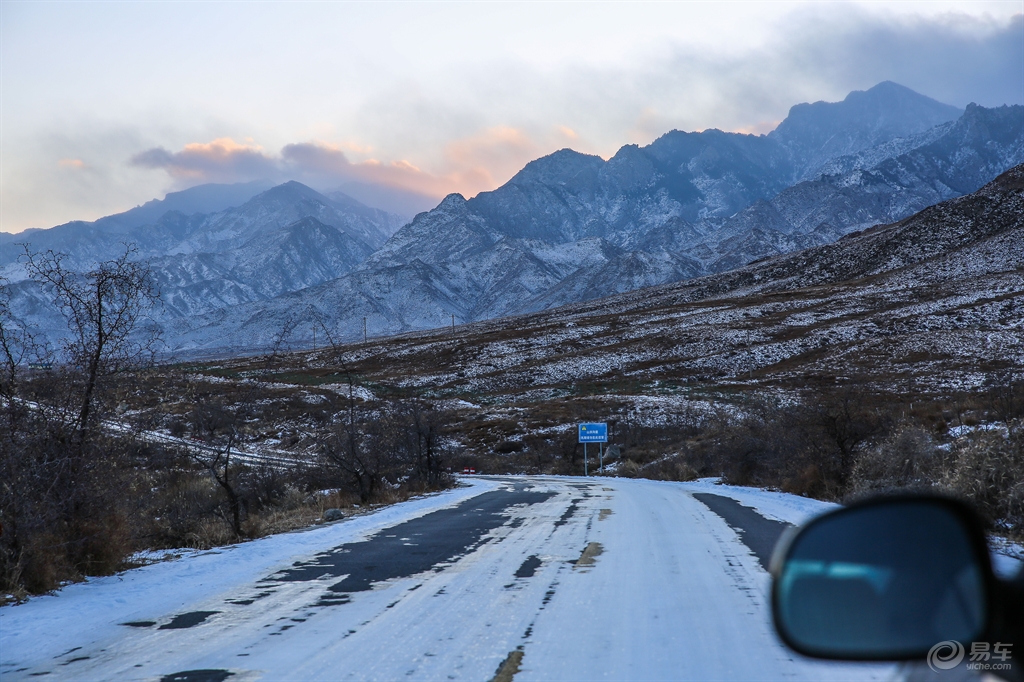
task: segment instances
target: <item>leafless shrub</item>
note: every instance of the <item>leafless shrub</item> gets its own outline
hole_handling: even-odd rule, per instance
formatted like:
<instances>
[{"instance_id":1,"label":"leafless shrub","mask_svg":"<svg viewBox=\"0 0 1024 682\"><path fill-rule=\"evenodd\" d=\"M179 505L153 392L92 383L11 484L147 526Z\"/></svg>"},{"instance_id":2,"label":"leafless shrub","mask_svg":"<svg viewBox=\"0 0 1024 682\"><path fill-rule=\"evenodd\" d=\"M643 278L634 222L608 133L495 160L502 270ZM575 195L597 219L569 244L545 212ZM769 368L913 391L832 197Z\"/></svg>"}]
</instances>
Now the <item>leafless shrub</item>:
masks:
<instances>
[{"instance_id":1,"label":"leafless shrub","mask_svg":"<svg viewBox=\"0 0 1024 682\"><path fill-rule=\"evenodd\" d=\"M69 269L65 264L66 254L50 251L36 255L26 248L22 259L31 278L52 296L54 304L65 317L70 335L64 342L64 359L80 378L79 403L75 426L76 446L82 452L94 428L97 396L103 377L151 360L158 337L154 327L139 335L145 324L145 312L159 301L159 293L151 277L148 264L132 261L138 250L132 245L126 245L124 253L114 260L98 263L92 271L82 274Z\"/></svg>"},{"instance_id":2,"label":"leafless shrub","mask_svg":"<svg viewBox=\"0 0 1024 682\"><path fill-rule=\"evenodd\" d=\"M691 481L698 478L699 474L695 468L685 461L683 455L675 455L662 458L639 468L639 472L643 477L655 480L676 481Z\"/></svg>"},{"instance_id":3,"label":"leafless shrub","mask_svg":"<svg viewBox=\"0 0 1024 682\"><path fill-rule=\"evenodd\" d=\"M957 441L939 479L940 485L954 493L970 499L994 522L1004 530L1019 537L1024 533L1024 420L1010 420L1006 431L979 431Z\"/></svg>"},{"instance_id":4,"label":"leafless shrub","mask_svg":"<svg viewBox=\"0 0 1024 682\"><path fill-rule=\"evenodd\" d=\"M113 407L106 387L115 373L138 364L152 347L153 336L136 334L143 325L145 310L157 297L144 264L130 262L135 250L128 246L121 258L99 264L85 275L68 270L63 253L24 254L28 274L53 296L54 305L66 316L69 334L60 357L48 362L43 370L25 372L19 365L37 349L27 332L10 315L5 288L0 313L0 353L5 370L2 383L4 411L0 426L0 521L4 529L0 540L0 581L5 589L27 588L32 591L52 589L59 581L114 571L131 546L128 518L132 510L129 503L135 455L132 434L122 432L112 435L97 427Z\"/></svg>"},{"instance_id":5,"label":"leafless shrub","mask_svg":"<svg viewBox=\"0 0 1024 682\"><path fill-rule=\"evenodd\" d=\"M450 485L449 463L455 444L447 435L452 416L430 403L418 398L384 401L370 407L350 394L346 408L338 414L335 423L321 443L320 462L323 469L344 487L357 492L363 503L385 498L398 488L434 489Z\"/></svg>"},{"instance_id":6,"label":"leafless shrub","mask_svg":"<svg viewBox=\"0 0 1024 682\"><path fill-rule=\"evenodd\" d=\"M866 450L858 458L852 470L849 494L858 495L870 492L914 488L929 488L940 471L942 460L938 444L929 432L917 426L903 425L882 443Z\"/></svg>"},{"instance_id":7,"label":"leafless shrub","mask_svg":"<svg viewBox=\"0 0 1024 682\"><path fill-rule=\"evenodd\" d=\"M621 462L616 471L617 475L628 478L635 478L640 476L641 468L634 460L626 458Z\"/></svg>"},{"instance_id":8,"label":"leafless shrub","mask_svg":"<svg viewBox=\"0 0 1024 682\"><path fill-rule=\"evenodd\" d=\"M687 462L701 475L719 475L732 484L771 487L798 494L827 499L841 499L848 491L855 461L864 449L888 432L888 423L883 411L868 398L854 390L845 388L814 391L804 402L782 404L769 400L750 400L743 405L739 414L722 413L705 423L701 436L686 443Z\"/></svg>"},{"instance_id":9,"label":"leafless shrub","mask_svg":"<svg viewBox=\"0 0 1024 682\"><path fill-rule=\"evenodd\" d=\"M994 377L988 386L983 396L983 402L990 415L1008 427L1012 421L1024 418L1024 381L1014 381L1009 377Z\"/></svg>"}]
</instances>

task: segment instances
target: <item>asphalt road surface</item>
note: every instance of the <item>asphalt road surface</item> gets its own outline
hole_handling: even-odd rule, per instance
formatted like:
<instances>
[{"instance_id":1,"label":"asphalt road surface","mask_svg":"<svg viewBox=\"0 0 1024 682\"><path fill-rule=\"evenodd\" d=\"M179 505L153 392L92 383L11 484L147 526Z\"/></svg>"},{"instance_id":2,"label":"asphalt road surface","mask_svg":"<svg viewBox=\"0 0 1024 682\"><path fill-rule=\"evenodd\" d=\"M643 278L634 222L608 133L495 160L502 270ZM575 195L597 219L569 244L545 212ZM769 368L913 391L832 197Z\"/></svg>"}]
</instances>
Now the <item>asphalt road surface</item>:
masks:
<instances>
[{"instance_id":1,"label":"asphalt road surface","mask_svg":"<svg viewBox=\"0 0 1024 682\"><path fill-rule=\"evenodd\" d=\"M520 477L477 481L475 487L416 501L311 531L277 536L69 587L59 595L0 610L0 679L221 681L270 680L733 680L833 680L892 679L893 668L808 661L786 650L775 638L768 615L766 553L784 527L727 498L687 491L674 484L625 479Z\"/></svg>"}]
</instances>

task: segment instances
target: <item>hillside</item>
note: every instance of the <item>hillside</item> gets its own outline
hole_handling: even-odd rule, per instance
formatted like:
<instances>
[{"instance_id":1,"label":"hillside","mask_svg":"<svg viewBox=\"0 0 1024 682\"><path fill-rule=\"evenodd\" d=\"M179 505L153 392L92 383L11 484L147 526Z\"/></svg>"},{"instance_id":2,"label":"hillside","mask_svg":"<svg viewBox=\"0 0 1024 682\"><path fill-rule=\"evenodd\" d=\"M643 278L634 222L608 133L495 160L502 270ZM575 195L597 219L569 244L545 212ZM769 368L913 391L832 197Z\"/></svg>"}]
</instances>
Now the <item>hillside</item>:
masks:
<instances>
[{"instance_id":1,"label":"hillside","mask_svg":"<svg viewBox=\"0 0 1024 682\"><path fill-rule=\"evenodd\" d=\"M646 233L644 249L631 250L627 241L641 239L632 227L612 241L611 233L588 223L553 217L562 236L544 240L541 220L525 215L501 224L474 208L507 197L527 199L569 189L545 186L528 193L523 186L543 180L555 165L584 184L588 173L615 163L566 151L531 164L506 187L468 201L456 194L400 230L355 273L287 296L181 322L171 331L179 349L243 349L243 339L264 344L297 319L301 330L321 325L337 340L361 337L364 316L370 334L378 336L448 323L453 313L457 322L481 320L598 299L652 285L694 278L711 271L740 269L721 278L697 279L696 288L745 276L745 263L771 256L832 243L848 232L906 217L910 208L925 206L951 196L986 175L994 178L1009 159L1024 158L1024 129L1021 106L996 109L971 108L935 140L872 169L803 182L732 217L719 232L714 248L695 226L675 217ZM538 200L540 204L569 212L571 196ZM772 270L759 275L789 288L791 274ZM814 224L815 211L834 208L833 223ZM858 262L858 251L839 250L835 258L851 257ZM804 215L799 229L784 217ZM502 209L493 215L515 215L514 211ZM774 227L763 224L774 216Z\"/></svg>"},{"instance_id":2,"label":"hillside","mask_svg":"<svg viewBox=\"0 0 1024 682\"><path fill-rule=\"evenodd\" d=\"M488 397L499 402L542 401L602 385L642 392L691 383L798 388L817 378L831 381L851 375L886 390L909 381L920 391L945 394L978 384L993 373L1019 373L1024 362L1024 167L1019 165L971 195L944 202L900 222L849 235L838 242L763 261L732 272L639 291L540 313L376 340L305 356L309 366L329 369L340 359L367 382L392 384L437 395Z\"/></svg>"}]
</instances>

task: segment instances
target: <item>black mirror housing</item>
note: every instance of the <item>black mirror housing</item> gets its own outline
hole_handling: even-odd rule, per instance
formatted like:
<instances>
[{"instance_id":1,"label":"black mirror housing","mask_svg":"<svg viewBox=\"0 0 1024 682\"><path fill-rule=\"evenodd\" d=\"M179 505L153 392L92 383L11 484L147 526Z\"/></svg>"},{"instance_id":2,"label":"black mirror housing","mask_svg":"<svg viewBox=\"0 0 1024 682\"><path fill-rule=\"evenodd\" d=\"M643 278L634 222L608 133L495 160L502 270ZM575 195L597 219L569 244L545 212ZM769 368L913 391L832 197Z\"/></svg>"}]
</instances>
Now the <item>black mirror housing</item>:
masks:
<instances>
[{"instance_id":1,"label":"black mirror housing","mask_svg":"<svg viewBox=\"0 0 1024 682\"><path fill-rule=\"evenodd\" d=\"M850 660L895 660L924 659L935 645L946 641L969 642L986 640L993 622L992 603L999 590L991 565L982 522L969 506L956 500L936 496L902 495L868 499L826 514L783 537L772 559L772 607L776 630L784 642L799 653L818 658Z\"/></svg>"}]
</instances>

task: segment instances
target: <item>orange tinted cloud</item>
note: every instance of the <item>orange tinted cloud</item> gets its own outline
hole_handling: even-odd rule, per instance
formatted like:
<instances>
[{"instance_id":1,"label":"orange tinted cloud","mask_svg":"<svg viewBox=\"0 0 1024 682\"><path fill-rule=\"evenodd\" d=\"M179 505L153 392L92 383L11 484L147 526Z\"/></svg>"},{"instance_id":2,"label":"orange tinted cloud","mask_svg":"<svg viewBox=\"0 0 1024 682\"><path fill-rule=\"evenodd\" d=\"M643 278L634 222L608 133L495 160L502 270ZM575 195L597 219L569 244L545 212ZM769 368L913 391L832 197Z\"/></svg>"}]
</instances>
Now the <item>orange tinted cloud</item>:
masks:
<instances>
[{"instance_id":1,"label":"orange tinted cloud","mask_svg":"<svg viewBox=\"0 0 1024 682\"><path fill-rule=\"evenodd\" d=\"M737 128L731 131L743 134L760 135L766 134L774 130L781 123L780 119L775 121L763 121L750 125Z\"/></svg>"},{"instance_id":2,"label":"orange tinted cloud","mask_svg":"<svg viewBox=\"0 0 1024 682\"><path fill-rule=\"evenodd\" d=\"M322 185L330 176L336 181L357 181L383 185L439 198L455 191L471 197L481 191L494 189L540 153L539 147L524 132L508 127L494 127L449 143L444 150L444 162L440 171L427 171L408 159L387 161L371 158L357 162L350 161L340 146L319 142L290 144L282 149L282 160L290 176L320 176Z\"/></svg>"},{"instance_id":3,"label":"orange tinted cloud","mask_svg":"<svg viewBox=\"0 0 1024 682\"><path fill-rule=\"evenodd\" d=\"M207 143L190 143L185 145L182 154L211 158L226 159L236 154L258 153L262 151L262 147L258 145L249 145L237 143L232 138L222 137Z\"/></svg>"},{"instance_id":4,"label":"orange tinted cloud","mask_svg":"<svg viewBox=\"0 0 1024 682\"><path fill-rule=\"evenodd\" d=\"M468 195L493 189L510 178L528 162L541 154L541 148L523 131L507 126L495 126L450 143L445 147L445 158L451 170L446 174L448 180L459 187L461 192Z\"/></svg>"},{"instance_id":5,"label":"orange tinted cloud","mask_svg":"<svg viewBox=\"0 0 1024 682\"><path fill-rule=\"evenodd\" d=\"M496 126L479 131L471 135L449 142L443 150L443 162L438 169L431 171L408 159L386 160L371 158L355 162L348 159L342 146L322 142L312 142L287 145L282 151L282 158L292 176L307 173L334 176L337 180L351 180L378 184L439 198L455 191L469 196L495 188L509 179L527 163L545 152L540 146L522 130L506 126ZM564 137L573 132L566 128L559 136ZM353 149L354 145L345 145L345 149Z\"/></svg>"},{"instance_id":6,"label":"orange tinted cloud","mask_svg":"<svg viewBox=\"0 0 1024 682\"><path fill-rule=\"evenodd\" d=\"M256 145L239 144L230 138L218 138L208 143L189 143L179 152L170 152L163 148L154 148L135 155L131 160L131 164L143 167L164 169L173 177L180 180L209 182L234 182L272 177L275 173L276 162L262 152L262 148Z\"/></svg>"},{"instance_id":7,"label":"orange tinted cloud","mask_svg":"<svg viewBox=\"0 0 1024 682\"><path fill-rule=\"evenodd\" d=\"M188 143L176 153L157 147L137 154L130 161L135 166L164 170L183 185L205 182L236 182L260 179L278 181L293 179L323 188L336 187L348 182L368 183L437 198L456 191L468 196L495 188L509 179L527 163L545 153L545 149L522 130L506 126L495 126L449 142L443 149L443 159L438 168L427 170L420 164L408 159L385 160L374 158L351 161L345 151L368 152L370 148L352 144L338 145L320 141L287 144L278 155L267 154L259 145L239 142L227 137L205 142ZM548 151L555 149L577 135L570 128L562 127L554 129Z\"/></svg>"},{"instance_id":8,"label":"orange tinted cloud","mask_svg":"<svg viewBox=\"0 0 1024 682\"><path fill-rule=\"evenodd\" d=\"M66 158L58 161L58 166L61 168L77 170L85 169L86 165L83 160L79 159Z\"/></svg>"},{"instance_id":9,"label":"orange tinted cloud","mask_svg":"<svg viewBox=\"0 0 1024 682\"><path fill-rule=\"evenodd\" d=\"M383 185L407 190L434 197L440 197L451 191L450 185L439 178L422 170L407 160L385 162L373 158L354 163L348 159L341 147L323 142L306 142L286 145L281 151L280 170L282 175L290 178L303 179L325 185L352 181Z\"/></svg>"}]
</instances>

